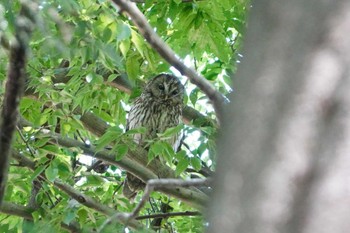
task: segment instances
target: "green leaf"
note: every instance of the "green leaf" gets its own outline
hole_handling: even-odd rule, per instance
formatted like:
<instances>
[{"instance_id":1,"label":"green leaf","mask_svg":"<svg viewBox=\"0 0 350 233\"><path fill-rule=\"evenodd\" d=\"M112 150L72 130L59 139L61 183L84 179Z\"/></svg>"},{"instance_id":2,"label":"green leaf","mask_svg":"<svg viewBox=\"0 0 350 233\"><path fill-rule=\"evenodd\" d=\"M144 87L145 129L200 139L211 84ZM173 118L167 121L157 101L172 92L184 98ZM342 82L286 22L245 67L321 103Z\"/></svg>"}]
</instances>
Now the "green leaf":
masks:
<instances>
[{"instance_id":1,"label":"green leaf","mask_svg":"<svg viewBox=\"0 0 350 233\"><path fill-rule=\"evenodd\" d=\"M162 141L157 141L151 145L150 150L153 151L154 154L158 155L162 154L165 148L164 149L164 145Z\"/></svg>"},{"instance_id":2,"label":"green leaf","mask_svg":"<svg viewBox=\"0 0 350 233\"><path fill-rule=\"evenodd\" d=\"M111 37L112 33L111 29L110 29L107 27L106 27L103 32L102 38L106 41L109 41Z\"/></svg>"},{"instance_id":3,"label":"green leaf","mask_svg":"<svg viewBox=\"0 0 350 233\"><path fill-rule=\"evenodd\" d=\"M158 155L154 153L152 149L149 149L148 152L147 157L148 155L148 162L152 161L152 160Z\"/></svg>"},{"instance_id":4,"label":"green leaf","mask_svg":"<svg viewBox=\"0 0 350 233\"><path fill-rule=\"evenodd\" d=\"M131 129L126 132L125 131L125 135L141 134L145 134L147 131L148 130L144 127L140 127L132 129Z\"/></svg>"},{"instance_id":5,"label":"green leaf","mask_svg":"<svg viewBox=\"0 0 350 233\"><path fill-rule=\"evenodd\" d=\"M182 0L173 0L178 6L181 2L182 4Z\"/></svg>"},{"instance_id":6,"label":"green leaf","mask_svg":"<svg viewBox=\"0 0 350 233\"><path fill-rule=\"evenodd\" d=\"M32 181L45 170L46 166L44 165L40 165L42 166L38 166L35 170L32 175L31 180Z\"/></svg>"},{"instance_id":7,"label":"green leaf","mask_svg":"<svg viewBox=\"0 0 350 233\"><path fill-rule=\"evenodd\" d=\"M99 151L103 149L109 144L113 141L117 141L122 133L122 131L119 127L115 126L116 127L110 127L104 135L99 138L96 142L96 151Z\"/></svg>"},{"instance_id":8,"label":"green leaf","mask_svg":"<svg viewBox=\"0 0 350 233\"><path fill-rule=\"evenodd\" d=\"M157 135L161 138L169 138L169 137L177 134L182 130L184 125L182 124L180 124L174 127L171 127L165 130L163 133Z\"/></svg>"},{"instance_id":9,"label":"green leaf","mask_svg":"<svg viewBox=\"0 0 350 233\"><path fill-rule=\"evenodd\" d=\"M198 99L198 89L196 88L192 90L189 96L189 98L193 106L195 105Z\"/></svg>"},{"instance_id":10,"label":"green leaf","mask_svg":"<svg viewBox=\"0 0 350 233\"><path fill-rule=\"evenodd\" d=\"M122 159L127 153L129 149L129 147L127 145L123 144L116 144L118 145L114 146L113 151L116 153L115 158L118 161Z\"/></svg>"},{"instance_id":11,"label":"green leaf","mask_svg":"<svg viewBox=\"0 0 350 233\"><path fill-rule=\"evenodd\" d=\"M48 180L52 182L57 178L58 173L58 169L54 166L51 164L50 164L45 171L45 175Z\"/></svg>"},{"instance_id":12,"label":"green leaf","mask_svg":"<svg viewBox=\"0 0 350 233\"><path fill-rule=\"evenodd\" d=\"M42 149L49 152L53 154L61 154L61 151L58 146L54 145L46 145L42 147Z\"/></svg>"},{"instance_id":13,"label":"green leaf","mask_svg":"<svg viewBox=\"0 0 350 233\"><path fill-rule=\"evenodd\" d=\"M131 33L131 40L132 42L135 46L137 50L143 58L144 56L145 43L143 39L136 31L132 30Z\"/></svg>"},{"instance_id":14,"label":"green leaf","mask_svg":"<svg viewBox=\"0 0 350 233\"><path fill-rule=\"evenodd\" d=\"M80 208L77 212L76 216L77 215L79 219L79 222L84 223L87 218L88 214L86 210L84 208Z\"/></svg>"},{"instance_id":15,"label":"green leaf","mask_svg":"<svg viewBox=\"0 0 350 233\"><path fill-rule=\"evenodd\" d=\"M113 73L109 75L107 79L107 82L111 82L118 77L118 75Z\"/></svg>"},{"instance_id":16,"label":"green leaf","mask_svg":"<svg viewBox=\"0 0 350 233\"><path fill-rule=\"evenodd\" d=\"M67 214L67 211L64 216L63 222L66 224L67 224L71 223L74 219L76 215L75 211L70 210L70 212L69 210Z\"/></svg>"},{"instance_id":17,"label":"green leaf","mask_svg":"<svg viewBox=\"0 0 350 233\"><path fill-rule=\"evenodd\" d=\"M124 40L120 42L119 47L124 58L127 58L127 54L130 48L131 43L130 40Z\"/></svg>"},{"instance_id":18,"label":"green leaf","mask_svg":"<svg viewBox=\"0 0 350 233\"><path fill-rule=\"evenodd\" d=\"M133 55L135 56L128 56L126 60L126 69L128 76L131 80L136 80L140 72L140 68L141 64L140 64L138 55Z\"/></svg>"},{"instance_id":19,"label":"green leaf","mask_svg":"<svg viewBox=\"0 0 350 233\"><path fill-rule=\"evenodd\" d=\"M185 159L180 160L176 166L175 175L178 176L188 168L190 162L189 161L187 158L183 158Z\"/></svg>"},{"instance_id":20,"label":"green leaf","mask_svg":"<svg viewBox=\"0 0 350 233\"><path fill-rule=\"evenodd\" d=\"M72 128L70 124L67 122L65 122L61 124L61 131L62 129L61 133L64 135L68 133L71 129Z\"/></svg>"},{"instance_id":21,"label":"green leaf","mask_svg":"<svg viewBox=\"0 0 350 233\"><path fill-rule=\"evenodd\" d=\"M87 175L86 178L87 180L85 184L84 183L84 187L97 186L101 186L104 182L104 181L101 177L94 175Z\"/></svg>"},{"instance_id":22,"label":"green leaf","mask_svg":"<svg viewBox=\"0 0 350 233\"><path fill-rule=\"evenodd\" d=\"M127 23L122 22L120 23L118 23L117 34L117 39L118 41L122 41L130 38L131 34L131 31L129 25L125 24Z\"/></svg>"},{"instance_id":23,"label":"green leaf","mask_svg":"<svg viewBox=\"0 0 350 233\"><path fill-rule=\"evenodd\" d=\"M182 150L180 151L175 154L175 158L178 160L181 160L185 158L186 156L186 151Z\"/></svg>"},{"instance_id":24,"label":"green leaf","mask_svg":"<svg viewBox=\"0 0 350 233\"><path fill-rule=\"evenodd\" d=\"M190 157L191 166L197 171L199 171L200 170L202 166L201 165L201 159L200 159L197 157L192 157L191 159Z\"/></svg>"},{"instance_id":25,"label":"green leaf","mask_svg":"<svg viewBox=\"0 0 350 233\"><path fill-rule=\"evenodd\" d=\"M164 157L168 164L172 164L173 159L175 155L174 151L173 150L173 149L168 142L164 141L162 142L163 146L163 152L162 156Z\"/></svg>"}]
</instances>

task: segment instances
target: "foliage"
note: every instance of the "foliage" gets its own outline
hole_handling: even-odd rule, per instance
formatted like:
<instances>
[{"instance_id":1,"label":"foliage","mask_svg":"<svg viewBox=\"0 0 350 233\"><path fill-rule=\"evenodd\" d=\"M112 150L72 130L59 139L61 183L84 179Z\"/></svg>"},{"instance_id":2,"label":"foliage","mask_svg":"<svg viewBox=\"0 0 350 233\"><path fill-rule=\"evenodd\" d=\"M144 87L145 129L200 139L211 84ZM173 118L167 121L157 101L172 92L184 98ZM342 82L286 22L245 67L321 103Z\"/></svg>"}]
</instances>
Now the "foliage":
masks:
<instances>
[{"instance_id":1,"label":"foliage","mask_svg":"<svg viewBox=\"0 0 350 233\"><path fill-rule=\"evenodd\" d=\"M58 178L101 203L122 212L131 212L135 206L122 196L120 187L125 177L125 172L112 165L104 175L87 170L91 162L78 148L70 148L59 146L51 141L50 134L43 134L40 129L45 129L64 137L73 138L96 146L97 151L109 146L117 161L122 159L133 146L120 143L127 141L128 135L136 132L124 133L127 115L132 100L139 95L143 84L151 77L162 72L169 72L181 76L149 46L127 16L121 13L107 0L48 0L37 1L40 7L37 17L37 24L30 43L31 54L27 64L28 86L20 105L20 115L32 125L18 129L14 142L13 149L37 163L34 173L14 160L11 163L5 200L26 207L31 196L32 184L41 174L45 174L47 181L41 181L41 188L36 198L39 207L32 214L35 225L27 224L22 218L12 215L0 214L0 232L20 232L26 228L30 228L29 232L37 232L45 226L45 231L62 232L61 223L69 224L73 221L85 230L98 229L108 217L73 200L65 193L51 184ZM229 75L235 71L236 52L240 45L245 22L246 2L242 0L187 1L171 0L146 1L137 4L156 31L185 62L188 66L192 66L221 92L226 95L231 89ZM182 77L187 93L186 104L202 113L206 118L192 118L190 124L167 130L158 141L152 142L148 155L150 160L158 156L182 178L190 177L188 170L215 169L215 126L206 122L215 122L215 115L205 95ZM4 0L0 5L0 36L2 47L0 51L0 82L5 83L8 60L8 49L7 42L12 40L15 28L14 24L21 5L19 1ZM164 219L162 225L164 232L200 232L203 224L200 216L184 217ZM140 215L145 215L160 211L158 206L161 201L166 201L177 212L192 210L190 206L173 197L155 192ZM91 113L105 122L110 128L102 135L90 128L81 120L84 113ZM180 152L174 152L162 139L182 129L186 133L185 145ZM125 228L120 224L112 230ZM120 80L127 80L123 86ZM140 200L141 196L137 196L136 203ZM146 219L141 223L150 224ZM1 87L1 95L5 91Z\"/></svg>"}]
</instances>

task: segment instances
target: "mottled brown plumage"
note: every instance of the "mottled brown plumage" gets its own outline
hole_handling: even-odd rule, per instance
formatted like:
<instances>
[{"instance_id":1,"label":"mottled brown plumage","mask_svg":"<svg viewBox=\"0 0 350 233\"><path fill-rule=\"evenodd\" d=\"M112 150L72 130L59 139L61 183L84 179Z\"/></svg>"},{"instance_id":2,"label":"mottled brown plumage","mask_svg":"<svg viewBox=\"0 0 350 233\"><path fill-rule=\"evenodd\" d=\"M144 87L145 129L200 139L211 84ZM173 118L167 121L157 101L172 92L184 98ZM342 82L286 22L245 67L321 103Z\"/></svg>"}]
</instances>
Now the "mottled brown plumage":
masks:
<instances>
[{"instance_id":1,"label":"mottled brown plumage","mask_svg":"<svg viewBox=\"0 0 350 233\"><path fill-rule=\"evenodd\" d=\"M182 122L182 113L184 93L184 88L179 79L172 75L168 74L160 74L149 81L145 87L140 97L136 99L129 113L127 125L127 130L141 127L145 127L147 129L145 134L135 134L133 135L135 142L140 145L144 145L145 141L156 138L158 133L162 133L168 128L176 126ZM124 184L123 193L127 198L132 199L134 198L138 191L144 188L144 183L136 177L129 173L128 172ZM180 145L182 135L178 134L169 139L168 141L175 151L177 150Z\"/></svg>"}]
</instances>

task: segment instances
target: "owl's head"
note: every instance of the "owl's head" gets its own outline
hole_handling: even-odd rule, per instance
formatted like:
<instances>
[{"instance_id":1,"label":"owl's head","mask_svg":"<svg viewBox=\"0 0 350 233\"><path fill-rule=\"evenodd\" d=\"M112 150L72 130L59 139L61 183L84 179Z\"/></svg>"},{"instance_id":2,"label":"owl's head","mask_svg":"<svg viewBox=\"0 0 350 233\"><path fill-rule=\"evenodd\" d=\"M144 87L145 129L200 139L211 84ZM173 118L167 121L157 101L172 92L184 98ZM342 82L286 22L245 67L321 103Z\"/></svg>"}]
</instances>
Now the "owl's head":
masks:
<instances>
[{"instance_id":1,"label":"owl's head","mask_svg":"<svg viewBox=\"0 0 350 233\"><path fill-rule=\"evenodd\" d=\"M144 90L144 93L153 97L156 102L168 103L173 104L182 104L184 96L184 87L178 78L172 75L168 74L160 74L149 81L146 86Z\"/></svg>"}]
</instances>

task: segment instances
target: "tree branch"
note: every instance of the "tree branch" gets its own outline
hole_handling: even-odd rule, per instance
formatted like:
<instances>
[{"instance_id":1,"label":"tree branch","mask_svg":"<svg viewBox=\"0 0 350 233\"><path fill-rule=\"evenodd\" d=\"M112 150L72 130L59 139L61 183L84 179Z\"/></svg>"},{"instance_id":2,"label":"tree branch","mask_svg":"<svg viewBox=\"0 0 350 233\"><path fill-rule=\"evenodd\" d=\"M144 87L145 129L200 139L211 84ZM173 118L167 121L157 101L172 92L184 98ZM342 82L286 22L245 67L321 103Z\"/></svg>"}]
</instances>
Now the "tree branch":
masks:
<instances>
[{"instance_id":1,"label":"tree branch","mask_svg":"<svg viewBox=\"0 0 350 233\"><path fill-rule=\"evenodd\" d=\"M27 220L33 221L32 212L33 211L31 208L22 206L12 203L4 201L0 207L0 212L4 213L5 214L12 215L16 216L21 217ZM81 232L81 231L77 223L75 222L73 222L68 225L64 223L61 223L61 227L73 233L76 233Z\"/></svg>"},{"instance_id":2,"label":"tree branch","mask_svg":"<svg viewBox=\"0 0 350 233\"><path fill-rule=\"evenodd\" d=\"M210 179L193 179L189 180L173 179L154 179L148 181L143 195L141 200L130 215L128 216L128 220L131 220L135 218L141 210L149 198L151 193L156 189L163 188L184 187L209 185L210 181Z\"/></svg>"},{"instance_id":3,"label":"tree branch","mask_svg":"<svg viewBox=\"0 0 350 233\"><path fill-rule=\"evenodd\" d=\"M121 12L125 11L129 16L137 27L138 27L140 32L149 43L167 62L173 66L183 75L188 77L190 81L206 94L211 101L215 110L217 117L220 121L222 114L222 106L225 101L225 97L212 86L210 82L203 77L198 74L195 70L186 66L176 55L170 48L154 31L147 21L147 20L140 10L138 9L136 5L126 0L111 0L120 8Z\"/></svg>"},{"instance_id":4,"label":"tree branch","mask_svg":"<svg viewBox=\"0 0 350 233\"><path fill-rule=\"evenodd\" d=\"M151 192L157 188L166 187L187 187L194 186L209 185L210 181L209 179L194 179L190 180L172 179L151 179L153 180L148 180L143 196L141 200L135 208L133 212L129 214L124 214L123 216L127 222L133 220L137 215L149 199ZM97 232L103 232L104 227L109 224L119 217L120 217L120 214L115 214L106 220L101 226ZM164 217L171 216L171 213L165 213L163 214L158 214L151 217L155 218L159 218ZM181 216L179 213L175 214L172 216ZM200 213L196 211L196 215L200 215ZM182 211L182 216L186 215ZM187 216L190 216L189 211ZM145 219L145 215L144 218Z\"/></svg>"},{"instance_id":5,"label":"tree branch","mask_svg":"<svg viewBox=\"0 0 350 233\"><path fill-rule=\"evenodd\" d=\"M10 55L9 68L7 76L7 80L5 90L5 94L2 109L0 131L0 154L1 152L0 161L0 206L4 196L8 173L8 169L12 138L17 124L18 112L18 107L20 99L23 94L25 79L25 70L29 36L30 36L33 26L35 20L31 9L24 3L22 3L22 7L19 15L16 21L16 30L15 39L10 47Z\"/></svg>"},{"instance_id":6,"label":"tree branch","mask_svg":"<svg viewBox=\"0 0 350 233\"><path fill-rule=\"evenodd\" d=\"M135 217L136 220L140 220L156 218L163 218L172 217L176 217L181 216L179 217L186 216L201 216L202 214L200 212L196 211L186 211L184 212L179 212L161 213L154 214L139 216Z\"/></svg>"},{"instance_id":7,"label":"tree branch","mask_svg":"<svg viewBox=\"0 0 350 233\"><path fill-rule=\"evenodd\" d=\"M62 181L56 178L53 182L53 185L83 205L102 213L108 216L117 216L116 219L122 223L125 224L135 229L141 229L142 225L136 221L130 222L126 220L126 214L121 213L107 206L101 204L92 198L86 195L81 193L71 186L62 182ZM36 167L33 161L15 151L12 151L12 157L20 162L35 172ZM41 174L40 177L47 180L44 174Z\"/></svg>"},{"instance_id":8,"label":"tree branch","mask_svg":"<svg viewBox=\"0 0 350 233\"><path fill-rule=\"evenodd\" d=\"M131 94L133 86L129 81L126 74L121 74L117 73L118 77L111 81L107 82L108 77L112 74L112 72L101 69L96 72L101 75L102 75L106 83L107 84L116 88L123 92L128 93L126 94ZM209 119L195 109L189 106L185 106L182 113L183 115L183 120L185 124L189 124L193 121L200 119L203 120L203 126L210 126L214 125L211 119ZM52 83L67 83L71 77L67 75L69 71L69 61L64 60L60 66L56 71L55 77L52 77ZM25 91L25 95L30 96L34 96L36 99L35 89L27 87ZM93 125L89 128L95 130L94 124L90 124Z\"/></svg>"},{"instance_id":9,"label":"tree branch","mask_svg":"<svg viewBox=\"0 0 350 233\"><path fill-rule=\"evenodd\" d=\"M110 164L120 167L138 177L146 183L149 179L166 178L175 178L175 174L173 170L156 159L148 163L147 153L144 149L135 144L134 145L135 149L129 149L126 155L121 160L115 161L115 155L111 154L111 150L96 151L94 146L90 145L88 146L81 142L70 138L65 138L58 134L45 130L40 131L51 138L50 142L61 146L79 148L87 155L98 159ZM207 195L198 190L187 189L178 187L180 188L161 188L158 190L180 199L181 200L196 208L202 209L207 201ZM31 126L31 124L23 119L19 122L23 126ZM122 141L119 143L124 143L128 145L133 142L126 143Z\"/></svg>"}]
</instances>

